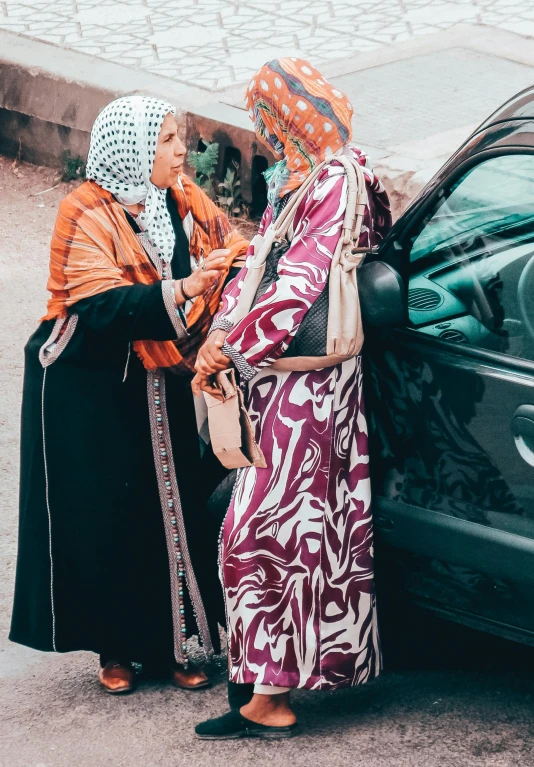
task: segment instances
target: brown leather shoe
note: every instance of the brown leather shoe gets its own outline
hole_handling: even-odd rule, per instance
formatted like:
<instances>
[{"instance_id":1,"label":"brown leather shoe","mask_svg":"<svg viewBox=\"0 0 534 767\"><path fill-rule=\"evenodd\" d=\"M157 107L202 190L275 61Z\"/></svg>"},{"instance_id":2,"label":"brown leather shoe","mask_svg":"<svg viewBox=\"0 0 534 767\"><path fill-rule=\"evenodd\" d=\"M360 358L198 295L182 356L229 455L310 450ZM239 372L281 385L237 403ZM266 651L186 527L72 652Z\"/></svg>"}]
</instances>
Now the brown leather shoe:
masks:
<instances>
[{"instance_id":1,"label":"brown leather shoe","mask_svg":"<svg viewBox=\"0 0 534 767\"><path fill-rule=\"evenodd\" d=\"M194 667L185 668L178 666L172 671L172 682L177 688L188 690L196 690L206 688L210 686L210 680L204 672Z\"/></svg>"},{"instance_id":2,"label":"brown leather shoe","mask_svg":"<svg viewBox=\"0 0 534 767\"><path fill-rule=\"evenodd\" d=\"M111 659L104 667L100 669L98 676L99 681L106 691L111 694L125 694L131 692L135 689L135 673L131 665L127 665Z\"/></svg>"}]
</instances>

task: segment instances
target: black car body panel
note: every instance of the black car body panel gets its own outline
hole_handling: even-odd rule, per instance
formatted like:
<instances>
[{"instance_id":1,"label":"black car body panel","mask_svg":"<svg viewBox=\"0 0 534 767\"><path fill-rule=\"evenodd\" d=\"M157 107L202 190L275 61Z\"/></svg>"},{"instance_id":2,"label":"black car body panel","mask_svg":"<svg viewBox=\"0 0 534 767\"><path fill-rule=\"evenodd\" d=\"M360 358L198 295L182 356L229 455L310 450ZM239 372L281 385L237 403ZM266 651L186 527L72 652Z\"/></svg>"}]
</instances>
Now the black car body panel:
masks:
<instances>
[{"instance_id":1,"label":"black car body panel","mask_svg":"<svg viewBox=\"0 0 534 767\"><path fill-rule=\"evenodd\" d=\"M534 645L534 339L529 319L534 327L534 193L534 107L534 87L515 96L481 126L435 176L393 228L378 253L371 256L391 264L402 275L408 290L409 319L404 328L368 333L366 344L366 404L370 422L372 479L379 569L386 573L384 599L412 602L462 623Z\"/></svg>"}]
</instances>

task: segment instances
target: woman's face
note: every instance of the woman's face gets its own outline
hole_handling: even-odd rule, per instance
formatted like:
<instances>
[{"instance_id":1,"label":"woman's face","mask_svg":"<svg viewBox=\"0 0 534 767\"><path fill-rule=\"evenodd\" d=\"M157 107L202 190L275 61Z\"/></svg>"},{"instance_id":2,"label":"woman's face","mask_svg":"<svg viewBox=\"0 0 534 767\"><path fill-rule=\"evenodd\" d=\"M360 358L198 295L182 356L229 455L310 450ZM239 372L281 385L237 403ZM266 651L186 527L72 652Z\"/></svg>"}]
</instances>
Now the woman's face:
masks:
<instances>
[{"instance_id":1,"label":"woman's face","mask_svg":"<svg viewBox=\"0 0 534 767\"><path fill-rule=\"evenodd\" d=\"M152 183L160 189L165 189L174 185L177 181L178 177L182 170L186 151L185 147L178 137L176 120L172 114L168 113L163 122L159 135L151 177Z\"/></svg>"},{"instance_id":2,"label":"woman's face","mask_svg":"<svg viewBox=\"0 0 534 767\"><path fill-rule=\"evenodd\" d=\"M279 159L283 159L283 154L277 152L265 138L257 131L255 131L255 135L259 140L270 152L275 158Z\"/></svg>"}]
</instances>

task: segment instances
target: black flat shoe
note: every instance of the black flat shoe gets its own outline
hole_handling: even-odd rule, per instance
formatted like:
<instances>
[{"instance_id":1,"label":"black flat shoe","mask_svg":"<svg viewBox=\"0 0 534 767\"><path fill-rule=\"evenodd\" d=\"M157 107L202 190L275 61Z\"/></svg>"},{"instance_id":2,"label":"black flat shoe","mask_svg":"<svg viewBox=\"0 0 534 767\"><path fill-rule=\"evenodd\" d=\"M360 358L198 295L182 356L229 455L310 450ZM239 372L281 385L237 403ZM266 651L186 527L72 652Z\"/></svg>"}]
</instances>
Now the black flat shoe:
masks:
<instances>
[{"instance_id":1,"label":"black flat shoe","mask_svg":"<svg viewBox=\"0 0 534 767\"><path fill-rule=\"evenodd\" d=\"M232 710L239 710L250 702L254 694L254 684L250 683L236 683L228 680L228 702Z\"/></svg>"},{"instance_id":2,"label":"black flat shoe","mask_svg":"<svg viewBox=\"0 0 534 767\"><path fill-rule=\"evenodd\" d=\"M297 728L297 723L282 727L270 726L259 724L245 718L235 709L222 716L208 720L196 726L195 733L200 739L209 740L219 740L249 738L255 738L269 740L290 738L295 735Z\"/></svg>"}]
</instances>

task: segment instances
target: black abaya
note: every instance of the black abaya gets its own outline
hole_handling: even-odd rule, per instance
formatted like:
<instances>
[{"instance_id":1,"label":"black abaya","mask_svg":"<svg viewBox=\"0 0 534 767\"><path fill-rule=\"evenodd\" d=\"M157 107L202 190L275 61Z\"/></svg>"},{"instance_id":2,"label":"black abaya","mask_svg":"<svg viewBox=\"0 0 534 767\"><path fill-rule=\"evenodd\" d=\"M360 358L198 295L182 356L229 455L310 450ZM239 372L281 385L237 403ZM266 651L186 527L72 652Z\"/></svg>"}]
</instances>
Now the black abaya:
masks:
<instances>
[{"instance_id":1,"label":"black abaya","mask_svg":"<svg viewBox=\"0 0 534 767\"><path fill-rule=\"evenodd\" d=\"M164 523L168 511L160 496L149 413L151 379L131 349L133 340L175 340L177 329L164 304L161 283L117 288L76 303L71 311L78 319L71 338L51 365L43 367L39 354L51 335L55 321L42 322L27 344L22 417L20 516L19 549L11 640L42 650L91 650L112 657L141 661L171 659L176 653L176 615L174 628L171 587L177 566L166 543ZM224 623L224 608L217 573L217 524L204 512L208 493L216 483L203 471L189 378L158 371L165 389L168 427L189 553L209 626L208 640L218 649L218 623ZM190 273L188 244L179 218L173 214L177 242L171 268L174 279ZM187 635L196 634L202 617L185 589L184 606Z\"/></svg>"}]
</instances>

